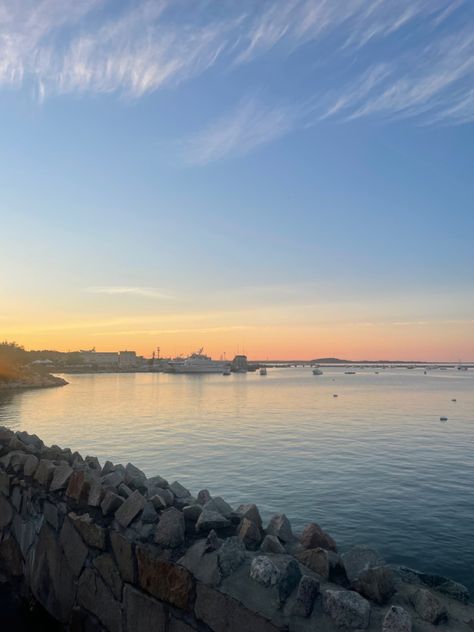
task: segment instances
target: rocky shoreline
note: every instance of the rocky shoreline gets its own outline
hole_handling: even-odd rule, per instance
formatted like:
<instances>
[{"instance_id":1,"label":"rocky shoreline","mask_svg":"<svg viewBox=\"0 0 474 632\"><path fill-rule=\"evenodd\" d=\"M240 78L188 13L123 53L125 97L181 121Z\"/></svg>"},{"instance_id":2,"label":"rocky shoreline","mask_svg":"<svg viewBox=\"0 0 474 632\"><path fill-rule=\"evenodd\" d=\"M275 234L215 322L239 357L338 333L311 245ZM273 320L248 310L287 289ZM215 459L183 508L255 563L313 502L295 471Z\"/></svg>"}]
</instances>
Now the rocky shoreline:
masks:
<instances>
[{"instance_id":1,"label":"rocky shoreline","mask_svg":"<svg viewBox=\"0 0 474 632\"><path fill-rule=\"evenodd\" d=\"M33 389L58 387L67 385L69 383L64 379L48 373L23 372L11 380L0 380L0 391L5 390Z\"/></svg>"},{"instance_id":2,"label":"rocky shoreline","mask_svg":"<svg viewBox=\"0 0 474 632\"><path fill-rule=\"evenodd\" d=\"M76 632L106 631L113 632L192 632L307 632L366 631L371 632L473 632L474 610L467 588L449 579L387 564L379 553L362 544L340 553L335 540L314 521L296 535L284 514L276 514L264 527L258 508L253 503L232 507L222 498L203 490L194 495L177 481L170 483L159 476L148 478L134 465L100 464L98 459L55 446L47 447L37 436L0 427L0 579L22 595L37 602L68 630Z\"/></svg>"}]
</instances>

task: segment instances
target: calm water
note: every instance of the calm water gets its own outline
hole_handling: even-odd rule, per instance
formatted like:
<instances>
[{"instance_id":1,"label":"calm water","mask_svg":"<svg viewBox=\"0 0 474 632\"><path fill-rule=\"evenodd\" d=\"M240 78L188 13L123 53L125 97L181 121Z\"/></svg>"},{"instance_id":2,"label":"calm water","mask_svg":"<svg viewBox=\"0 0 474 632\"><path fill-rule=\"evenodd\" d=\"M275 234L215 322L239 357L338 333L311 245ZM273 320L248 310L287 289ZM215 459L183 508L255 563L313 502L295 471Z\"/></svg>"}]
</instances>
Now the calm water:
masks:
<instances>
[{"instance_id":1,"label":"calm water","mask_svg":"<svg viewBox=\"0 0 474 632\"><path fill-rule=\"evenodd\" d=\"M314 377L309 369L273 369L267 375L197 376L154 374L114 374L66 376L71 384L65 388L0 395L0 424L37 433L47 443L54 443L116 462L133 462L149 475L160 474L171 481L177 479L195 492L204 487L234 503L256 501L265 518L278 511L286 512L295 529L314 519L332 534L342 550L355 543L369 543L382 551L388 560L447 575L474 588L474 372L434 371L425 376L422 370L363 370L352 376L343 374L343 369L324 369L324 376Z\"/></svg>"}]
</instances>

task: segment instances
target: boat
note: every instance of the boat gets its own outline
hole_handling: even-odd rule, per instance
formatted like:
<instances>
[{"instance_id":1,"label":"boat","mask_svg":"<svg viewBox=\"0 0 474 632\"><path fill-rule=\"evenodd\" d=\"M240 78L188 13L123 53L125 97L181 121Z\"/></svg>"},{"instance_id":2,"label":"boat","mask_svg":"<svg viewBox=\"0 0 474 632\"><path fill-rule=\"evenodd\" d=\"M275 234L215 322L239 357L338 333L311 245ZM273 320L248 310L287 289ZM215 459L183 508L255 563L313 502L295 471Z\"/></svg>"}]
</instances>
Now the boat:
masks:
<instances>
[{"instance_id":1,"label":"boat","mask_svg":"<svg viewBox=\"0 0 474 632\"><path fill-rule=\"evenodd\" d=\"M259 372L261 376L265 376L267 375L267 371L266 367L261 367L259 371Z\"/></svg>"},{"instance_id":2,"label":"boat","mask_svg":"<svg viewBox=\"0 0 474 632\"><path fill-rule=\"evenodd\" d=\"M167 372L173 373L186 374L223 373L230 369L227 362L221 361L216 361L203 353L203 347L196 352L185 358L178 358L168 361Z\"/></svg>"},{"instance_id":3,"label":"boat","mask_svg":"<svg viewBox=\"0 0 474 632\"><path fill-rule=\"evenodd\" d=\"M313 374L319 376L319 375L323 375L323 371L322 370L318 368L314 368L312 372Z\"/></svg>"}]
</instances>

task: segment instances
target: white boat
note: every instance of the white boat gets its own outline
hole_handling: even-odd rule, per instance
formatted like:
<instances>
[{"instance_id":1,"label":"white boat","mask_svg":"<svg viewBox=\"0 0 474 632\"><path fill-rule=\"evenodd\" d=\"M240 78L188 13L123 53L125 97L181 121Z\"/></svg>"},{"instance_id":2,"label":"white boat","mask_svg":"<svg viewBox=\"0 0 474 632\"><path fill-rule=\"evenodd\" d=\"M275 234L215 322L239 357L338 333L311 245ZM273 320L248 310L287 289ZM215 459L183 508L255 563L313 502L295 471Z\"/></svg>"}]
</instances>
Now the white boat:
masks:
<instances>
[{"instance_id":1,"label":"white boat","mask_svg":"<svg viewBox=\"0 0 474 632\"><path fill-rule=\"evenodd\" d=\"M229 369L228 363L221 361L215 361L203 353L203 347L195 353L186 358L179 358L168 362L168 372L175 373L199 374L210 373L220 373L222 374Z\"/></svg>"},{"instance_id":2,"label":"white boat","mask_svg":"<svg viewBox=\"0 0 474 632\"><path fill-rule=\"evenodd\" d=\"M267 375L267 371L266 367L261 367L259 371L259 372L261 376L265 376Z\"/></svg>"},{"instance_id":3,"label":"white boat","mask_svg":"<svg viewBox=\"0 0 474 632\"><path fill-rule=\"evenodd\" d=\"M312 372L313 372L313 375L323 375L323 371L322 370L318 368L314 368Z\"/></svg>"}]
</instances>

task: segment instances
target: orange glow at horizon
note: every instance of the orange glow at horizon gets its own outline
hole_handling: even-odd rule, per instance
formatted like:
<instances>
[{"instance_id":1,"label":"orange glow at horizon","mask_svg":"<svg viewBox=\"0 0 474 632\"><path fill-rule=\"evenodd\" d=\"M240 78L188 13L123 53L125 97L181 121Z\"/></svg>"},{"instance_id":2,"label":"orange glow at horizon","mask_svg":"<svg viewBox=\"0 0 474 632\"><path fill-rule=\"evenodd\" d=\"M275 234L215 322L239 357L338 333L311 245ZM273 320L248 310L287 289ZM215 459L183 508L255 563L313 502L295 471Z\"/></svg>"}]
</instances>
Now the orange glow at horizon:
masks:
<instances>
[{"instance_id":1,"label":"orange glow at horizon","mask_svg":"<svg viewBox=\"0 0 474 632\"><path fill-rule=\"evenodd\" d=\"M118 332L111 331L96 333L82 330L30 331L25 327L16 333L12 331L7 335L0 334L1 339L13 340L29 349L44 349L66 351L95 348L99 351L133 350L149 358L158 346L162 357L171 357L192 352L201 347L214 358L219 358L225 353L228 359L239 353L244 353L251 359L283 360L334 357L352 360L395 360L444 361L455 362L459 360L474 361L474 324L444 325L436 324L348 324L290 327L286 326L263 327L221 328L203 327L189 331L182 329L157 331L151 333L146 331Z\"/></svg>"}]
</instances>

